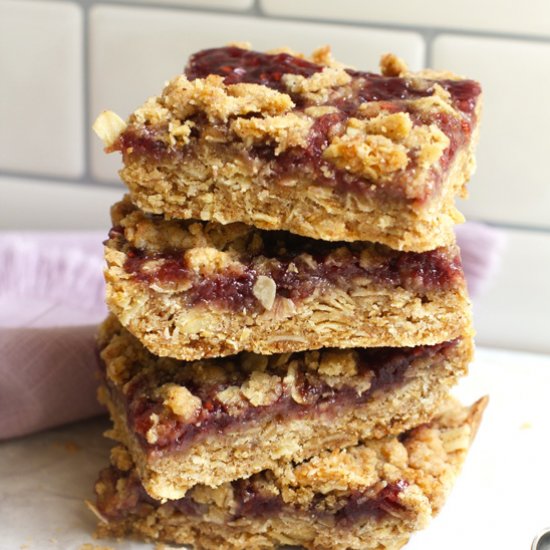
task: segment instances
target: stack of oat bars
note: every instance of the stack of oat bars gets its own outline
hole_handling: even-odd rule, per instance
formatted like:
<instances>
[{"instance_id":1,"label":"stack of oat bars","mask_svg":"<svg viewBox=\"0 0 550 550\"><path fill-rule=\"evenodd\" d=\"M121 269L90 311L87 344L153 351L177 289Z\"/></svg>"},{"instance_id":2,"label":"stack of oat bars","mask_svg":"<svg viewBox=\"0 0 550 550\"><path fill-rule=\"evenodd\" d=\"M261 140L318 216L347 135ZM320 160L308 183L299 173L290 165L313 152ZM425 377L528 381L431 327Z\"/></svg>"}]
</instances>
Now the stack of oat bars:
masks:
<instances>
[{"instance_id":1,"label":"stack of oat bars","mask_svg":"<svg viewBox=\"0 0 550 550\"><path fill-rule=\"evenodd\" d=\"M150 99L124 122L111 112L102 113L94 126L109 151L121 151L125 165L120 174L131 192L112 208L113 227L105 246L108 305L112 313L100 328L99 343L103 367L100 399L108 406L114 425L111 436L119 442L96 485L100 536L130 536L209 549L267 548L294 544L312 549L398 549L440 509L455 480L480 421L486 398L466 408L448 396L449 389L467 372L473 349L470 305L452 225L462 219L454 205L472 171L480 105L480 85L451 74L426 71L414 74L393 54L382 57L381 74L361 72L336 63L326 47L307 57L284 50L260 54L241 44L199 52L191 57L184 73L168 82L161 95Z\"/></svg>"}]
</instances>

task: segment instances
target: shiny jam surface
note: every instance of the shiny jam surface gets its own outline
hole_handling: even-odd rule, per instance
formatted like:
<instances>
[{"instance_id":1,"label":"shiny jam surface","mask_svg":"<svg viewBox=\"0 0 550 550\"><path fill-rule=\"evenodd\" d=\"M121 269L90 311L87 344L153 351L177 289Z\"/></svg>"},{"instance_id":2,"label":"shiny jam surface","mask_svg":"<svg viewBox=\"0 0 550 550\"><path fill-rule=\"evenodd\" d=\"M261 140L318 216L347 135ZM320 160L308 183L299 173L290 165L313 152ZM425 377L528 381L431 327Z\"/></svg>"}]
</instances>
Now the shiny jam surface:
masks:
<instances>
[{"instance_id":1,"label":"shiny jam surface","mask_svg":"<svg viewBox=\"0 0 550 550\"><path fill-rule=\"evenodd\" d=\"M225 84L248 83L259 84L282 91L286 89L281 78L285 74L295 74L308 77L322 70L321 66L285 53L273 54L267 54L243 49L236 47L225 47L204 50L192 55L185 71L186 76L191 80L198 78L204 78L211 74L223 75Z\"/></svg>"}]
</instances>

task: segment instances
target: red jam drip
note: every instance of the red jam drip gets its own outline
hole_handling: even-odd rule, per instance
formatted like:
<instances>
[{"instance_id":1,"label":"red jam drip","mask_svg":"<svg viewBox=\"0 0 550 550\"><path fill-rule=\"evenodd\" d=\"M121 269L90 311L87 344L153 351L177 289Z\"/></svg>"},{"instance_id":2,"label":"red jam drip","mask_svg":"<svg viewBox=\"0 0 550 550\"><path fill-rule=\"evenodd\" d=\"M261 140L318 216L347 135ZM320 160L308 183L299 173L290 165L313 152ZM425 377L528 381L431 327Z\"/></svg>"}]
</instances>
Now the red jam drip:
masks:
<instances>
[{"instance_id":1,"label":"red jam drip","mask_svg":"<svg viewBox=\"0 0 550 550\"><path fill-rule=\"evenodd\" d=\"M279 90L287 89L282 81L283 74L294 74L309 77L315 73L321 71L323 67L314 63L293 56L285 53L273 54L267 54L243 49L236 47L224 47L204 50L192 55L185 70L186 76L191 80L198 78L204 78L211 74L223 76L225 84L248 83L259 84Z\"/></svg>"},{"instance_id":2,"label":"red jam drip","mask_svg":"<svg viewBox=\"0 0 550 550\"><path fill-rule=\"evenodd\" d=\"M450 139L450 144L444 151L439 161L442 171L445 172L449 167L458 150L467 144L471 136L471 125L466 119L458 119L446 113L439 113L435 118L435 122L438 126Z\"/></svg>"},{"instance_id":3,"label":"red jam drip","mask_svg":"<svg viewBox=\"0 0 550 550\"><path fill-rule=\"evenodd\" d=\"M413 362L419 359L430 360L434 365L445 360L458 343L459 339L430 346L420 346L413 348L389 348L359 349L358 376L372 377L370 388L359 396L354 388L345 386L337 389L330 386L321 378L312 374L303 366L297 370L295 385L304 403L298 403L292 398L291 389L283 384L281 396L269 406L247 407L237 416L232 415L225 404L217 399L217 394L225 389L230 383L223 383L196 385L191 382L185 382L185 386L202 401L202 408L197 417L192 423L183 422L152 395L152 389L164 383L178 383L177 371L146 371L138 374L126 385L123 397L118 390L111 389L114 399L122 399L126 409L129 426L147 452L156 453L182 449L211 433L222 433L239 425L260 419L266 416L273 418L287 418L323 414L337 414L341 408L363 404L371 398L374 392L381 390L386 391L402 384ZM160 419L154 428L158 437L154 445L146 442L146 434L152 426L151 416L154 412ZM244 383L246 374L238 371L231 383L238 385Z\"/></svg>"},{"instance_id":4,"label":"red jam drip","mask_svg":"<svg viewBox=\"0 0 550 550\"><path fill-rule=\"evenodd\" d=\"M161 139L160 131L143 126L137 132L130 127L122 133L111 147L106 148L106 152L121 151L125 157L127 155L139 157L144 156L156 162L161 162L169 158L173 153Z\"/></svg>"}]
</instances>

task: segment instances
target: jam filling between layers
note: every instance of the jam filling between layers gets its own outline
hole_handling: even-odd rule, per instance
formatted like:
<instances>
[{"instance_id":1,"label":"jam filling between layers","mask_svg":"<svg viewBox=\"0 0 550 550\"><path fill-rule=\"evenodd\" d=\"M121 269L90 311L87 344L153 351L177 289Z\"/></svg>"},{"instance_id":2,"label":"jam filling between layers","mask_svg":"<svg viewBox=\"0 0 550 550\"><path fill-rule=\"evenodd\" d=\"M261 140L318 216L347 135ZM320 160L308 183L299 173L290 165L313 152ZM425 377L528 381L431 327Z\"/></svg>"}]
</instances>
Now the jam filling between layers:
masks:
<instances>
[{"instance_id":1,"label":"jam filling between layers","mask_svg":"<svg viewBox=\"0 0 550 550\"><path fill-rule=\"evenodd\" d=\"M337 415L341 408L365 404L377 391L387 391L406 383L418 360L428 361L432 370L450 359L461 338L435 345L410 348L372 348L356 349L357 358L357 379L370 382L368 389L360 394L356 387L343 385L335 388L323 378L302 363L298 364L292 384L288 384L283 377L286 373L280 374L280 392L278 397L267 406L254 406L248 404L236 415L228 405L217 398L218 394L230 386L240 387L250 376L243 370L231 371L231 379L224 382L195 384L183 367L182 362L164 369L161 364L138 372L131 381L125 384L123 393L108 380L107 384L113 400L125 408L128 426L146 452L152 455L173 451L180 451L211 434L220 434L248 423L268 417L276 422L304 416ZM193 420L185 420L175 414L155 394L155 390L165 384L179 382L192 394L200 398L202 406ZM157 441L153 444L147 442L146 435L153 425L153 417ZM295 358L299 358L304 353L297 353L288 359L288 364ZM238 367L242 359L238 355L232 363ZM298 394L300 403L295 399Z\"/></svg>"},{"instance_id":2,"label":"jam filling between layers","mask_svg":"<svg viewBox=\"0 0 550 550\"><path fill-rule=\"evenodd\" d=\"M190 307L212 304L235 312L252 311L261 307L253 289L260 275L270 277L276 285L276 296L291 299L296 305L317 291L323 292L332 288L351 289L357 279L368 279L372 284L400 288L423 295L430 292L452 290L463 284L464 277L459 252L455 249L440 248L424 253L395 251L382 245L373 245L367 259L361 257L362 245L323 242L282 232L262 232L262 248L254 254L241 254L239 268L230 268L207 275L198 274L188 263L182 250L169 250L155 253L129 246L124 239L122 227L114 227L110 233L110 238L117 240L117 245L126 250L127 257L123 269L136 280L148 285L155 283L169 289L171 284L177 293L183 282L186 290L179 293Z\"/></svg>"},{"instance_id":3,"label":"jam filling between layers","mask_svg":"<svg viewBox=\"0 0 550 550\"><path fill-rule=\"evenodd\" d=\"M332 518L338 526L344 526L371 519L379 520L389 515L401 517L407 513L406 507L399 501L399 494L409 486L408 481L403 479L388 484L378 490L367 488L363 491L357 490L344 497L339 498L333 509L327 510L324 506L327 499L327 495L319 494L306 509L285 503L280 495L265 492L265 475L257 474L250 478L237 480L231 483L236 506L230 521L242 518L267 518L284 513L304 512L311 516L324 520ZM162 504L148 495L142 485L136 472L125 473L112 466L100 472L99 482L103 483L103 491L97 495L97 506L100 513L108 520L122 520L133 516L145 517L155 508L171 509L185 516L203 516L208 514L209 506L195 501L192 497L192 491L183 498L166 502Z\"/></svg>"},{"instance_id":4,"label":"jam filling between layers","mask_svg":"<svg viewBox=\"0 0 550 550\"><path fill-rule=\"evenodd\" d=\"M415 125L435 124L448 136L450 143L439 160L439 170L431 169L429 180L414 200L424 202L440 187L441 181L459 150L469 142L476 122L475 108L481 91L479 84L471 80L431 80L416 78L391 77L347 69L352 79L350 86L332 88L329 98L323 105L335 107L338 111L317 118L308 135L306 147L292 147L276 156L274 145L267 144L248 148L242 160L260 159L270 164L264 175L267 180L282 181L289 178L308 177L318 185L333 187L339 192L366 195L378 194L391 199L405 199L408 185L416 175L418 167L415 151L411 152L407 169L399 172L385 182L376 182L337 168L331 163L323 159L322 154L333 137L343 134L347 119L359 116L359 106L366 102L383 102L383 108L386 113L407 112ZM231 47L202 50L191 57L184 74L191 80L216 74L224 77L225 84L248 83L261 84L290 95L298 111L313 105L312 101L287 89L281 77L285 74L294 74L308 77L323 70L323 66L284 53L273 55ZM181 149L170 148L161 138L165 128L135 127L130 125L112 148L126 155L148 156L157 161L197 155L191 145ZM415 109L414 100L433 95L436 83L450 94L452 103L459 114L458 118L443 112L427 114ZM197 116L191 137L200 140L200 127L206 123L201 116ZM239 149L229 152L233 156L241 156L243 143L239 143ZM228 153L227 143L218 151L222 156ZM227 127L219 126L221 135L227 132ZM226 137L229 142L235 138Z\"/></svg>"}]
</instances>

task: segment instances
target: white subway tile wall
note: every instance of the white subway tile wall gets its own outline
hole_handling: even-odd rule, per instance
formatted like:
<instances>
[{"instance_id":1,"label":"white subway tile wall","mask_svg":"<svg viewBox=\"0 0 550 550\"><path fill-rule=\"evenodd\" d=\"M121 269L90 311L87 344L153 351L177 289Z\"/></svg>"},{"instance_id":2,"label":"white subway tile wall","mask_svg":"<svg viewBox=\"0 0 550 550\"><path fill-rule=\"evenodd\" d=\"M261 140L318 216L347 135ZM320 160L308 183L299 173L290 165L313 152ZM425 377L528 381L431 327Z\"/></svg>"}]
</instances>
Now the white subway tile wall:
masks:
<instances>
[{"instance_id":1,"label":"white subway tile wall","mask_svg":"<svg viewBox=\"0 0 550 550\"><path fill-rule=\"evenodd\" d=\"M68 2L16 1L1 1L0 6L0 170L71 177L79 177L83 173L84 165L83 50L83 24L81 7Z\"/></svg>"},{"instance_id":2,"label":"white subway tile wall","mask_svg":"<svg viewBox=\"0 0 550 550\"><path fill-rule=\"evenodd\" d=\"M506 229L507 245L504 251L498 277L474 305L475 327L478 334L478 341L487 345L502 347L550 352L550 292L549 288L550 274L550 233Z\"/></svg>"},{"instance_id":3,"label":"white subway tile wall","mask_svg":"<svg viewBox=\"0 0 550 550\"><path fill-rule=\"evenodd\" d=\"M260 0L261 9L267 14L274 16L299 17L379 24L430 27L445 29L453 28L462 32L474 31L505 32L513 34L542 35L550 36L550 3L546 0L529 0L520 6L513 0L462 0L453 4L439 0L367 0Z\"/></svg>"},{"instance_id":4,"label":"white subway tile wall","mask_svg":"<svg viewBox=\"0 0 550 550\"><path fill-rule=\"evenodd\" d=\"M482 131L478 152L478 169L469 187L471 191L469 199L460 205L466 216L504 224L535 225L550 229L550 173L548 169L550 153L550 104L548 97L550 86L550 43L523 42L515 40L478 38L443 35L434 39L431 64L436 68L450 67L459 73L466 74L483 82L484 94L484 107Z\"/></svg>"},{"instance_id":5,"label":"white subway tile wall","mask_svg":"<svg viewBox=\"0 0 550 550\"><path fill-rule=\"evenodd\" d=\"M111 188L103 186L99 187L68 182L45 182L38 179L5 177L0 177L0 230L80 230L105 229L106 233L110 225L110 206L121 198L121 189Z\"/></svg>"},{"instance_id":6,"label":"white subway tile wall","mask_svg":"<svg viewBox=\"0 0 550 550\"><path fill-rule=\"evenodd\" d=\"M330 42L338 59L361 68L375 70L380 54L391 50L404 57L413 70L427 65L452 70L481 80L486 99L477 173L470 184L471 198L461 206L468 217L500 226L509 238L500 271L489 290L475 304L478 343L550 352L550 296L546 281L550 280L550 183L545 164L550 152L550 101L545 97L550 86L550 3L546 0L532 0L520 6L511 0L464 1L453 6L433 0L369 0L300 0L122 0L104 3L92 0L0 0L0 229L91 229L108 227L108 207L124 190L117 180L118 158L106 157L89 127L97 114L106 107L126 116L149 95L159 92L163 82L181 71L190 52L232 41L249 41L259 49L288 45L304 52Z\"/></svg>"}]
</instances>

